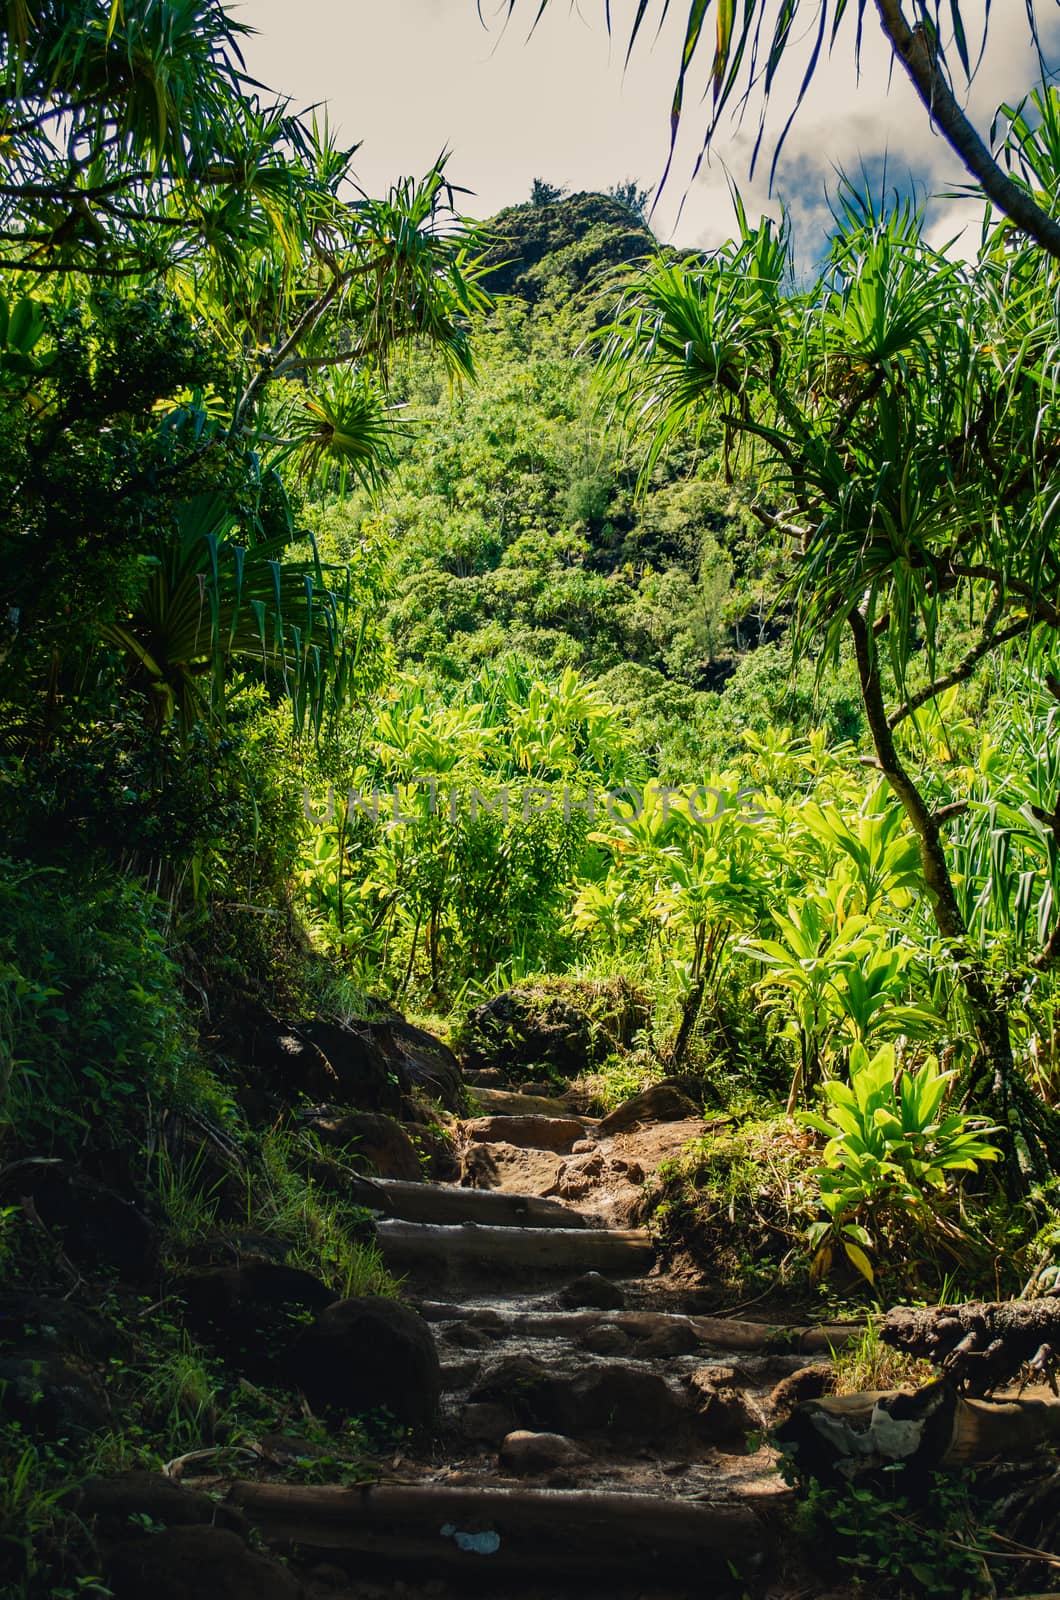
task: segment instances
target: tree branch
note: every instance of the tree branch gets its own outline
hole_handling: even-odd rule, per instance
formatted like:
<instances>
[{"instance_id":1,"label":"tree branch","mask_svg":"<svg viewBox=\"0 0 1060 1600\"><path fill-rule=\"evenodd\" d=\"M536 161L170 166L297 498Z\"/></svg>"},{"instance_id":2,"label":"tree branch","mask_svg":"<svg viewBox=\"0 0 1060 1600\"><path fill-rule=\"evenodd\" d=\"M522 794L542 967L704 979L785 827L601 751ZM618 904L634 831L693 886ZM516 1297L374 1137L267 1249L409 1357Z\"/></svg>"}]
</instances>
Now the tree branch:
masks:
<instances>
[{"instance_id":1,"label":"tree branch","mask_svg":"<svg viewBox=\"0 0 1060 1600\"><path fill-rule=\"evenodd\" d=\"M875 0L883 29L934 122L966 168L978 179L989 199L1025 233L1053 257L1060 259L1060 225L1037 205L1032 196L1004 173L956 101L938 65L937 51L923 23L911 30L903 14L900 0Z\"/></svg>"},{"instance_id":2,"label":"tree branch","mask_svg":"<svg viewBox=\"0 0 1060 1600\"><path fill-rule=\"evenodd\" d=\"M992 621L995 611L984 626L984 634L958 665L914 694L888 718L892 731L921 707L948 689L968 679L978 665L991 651L1027 630L1027 619L1021 618L998 632L992 632Z\"/></svg>"}]
</instances>

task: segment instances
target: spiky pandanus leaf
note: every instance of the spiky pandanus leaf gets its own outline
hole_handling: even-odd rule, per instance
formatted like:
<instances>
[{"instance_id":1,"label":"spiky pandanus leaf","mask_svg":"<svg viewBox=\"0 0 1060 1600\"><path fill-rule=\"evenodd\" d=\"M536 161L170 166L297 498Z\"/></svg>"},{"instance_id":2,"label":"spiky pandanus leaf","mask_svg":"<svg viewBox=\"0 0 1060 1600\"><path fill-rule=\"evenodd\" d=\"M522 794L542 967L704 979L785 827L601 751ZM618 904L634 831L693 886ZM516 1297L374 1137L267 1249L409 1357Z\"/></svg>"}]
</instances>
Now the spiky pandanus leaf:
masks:
<instances>
[{"instance_id":1,"label":"spiky pandanus leaf","mask_svg":"<svg viewBox=\"0 0 1060 1600\"><path fill-rule=\"evenodd\" d=\"M357 651L343 569L324 567L311 542L308 556L291 557L287 537L258 541L246 535L220 495L207 493L183 505L171 532L160 540L155 566L134 613L105 627L104 640L126 653L131 675L142 682L156 700L160 722L176 717L185 730L200 720L223 719L230 668L261 669L281 679L292 701L298 731L309 725L318 732L329 704L342 703L350 689Z\"/></svg>"}]
</instances>

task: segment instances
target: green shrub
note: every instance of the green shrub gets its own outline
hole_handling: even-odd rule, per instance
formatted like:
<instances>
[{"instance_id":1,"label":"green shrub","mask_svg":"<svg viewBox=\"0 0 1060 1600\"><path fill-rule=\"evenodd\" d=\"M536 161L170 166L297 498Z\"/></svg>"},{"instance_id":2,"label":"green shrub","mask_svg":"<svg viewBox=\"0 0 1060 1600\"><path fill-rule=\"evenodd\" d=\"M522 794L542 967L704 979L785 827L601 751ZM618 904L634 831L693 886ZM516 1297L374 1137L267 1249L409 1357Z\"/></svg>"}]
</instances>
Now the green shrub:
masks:
<instances>
[{"instance_id":1,"label":"green shrub","mask_svg":"<svg viewBox=\"0 0 1060 1600\"><path fill-rule=\"evenodd\" d=\"M193 1094L193 1037L177 966L167 950L160 909L154 897L134 880L80 879L60 868L42 868L0 857L0 1130L36 1154L63 1154L78 1148L90 1133L94 1144L120 1145L128 1128L143 1119L150 1102L172 1105Z\"/></svg>"},{"instance_id":2,"label":"green shrub","mask_svg":"<svg viewBox=\"0 0 1060 1600\"><path fill-rule=\"evenodd\" d=\"M997 1160L1000 1153L984 1136L994 1131L981 1120L944 1108L953 1074L942 1072L932 1055L914 1072L897 1068L894 1045L886 1044L871 1058L863 1045L855 1044L850 1053L850 1084L835 1080L824 1085L831 1117L802 1113L800 1120L829 1138L816 1174L826 1218L814 1223L806 1236L816 1251L814 1267L816 1278L828 1272L837 1245L870 1283L875 1275L867 1251L876 1247L865 1223L886 1227L889 1221L909 1217L920 1230L939 1231L944 1227L936 1202L954 1172L974 1172L980 1163Z\"/></svg>"}]
</instances>

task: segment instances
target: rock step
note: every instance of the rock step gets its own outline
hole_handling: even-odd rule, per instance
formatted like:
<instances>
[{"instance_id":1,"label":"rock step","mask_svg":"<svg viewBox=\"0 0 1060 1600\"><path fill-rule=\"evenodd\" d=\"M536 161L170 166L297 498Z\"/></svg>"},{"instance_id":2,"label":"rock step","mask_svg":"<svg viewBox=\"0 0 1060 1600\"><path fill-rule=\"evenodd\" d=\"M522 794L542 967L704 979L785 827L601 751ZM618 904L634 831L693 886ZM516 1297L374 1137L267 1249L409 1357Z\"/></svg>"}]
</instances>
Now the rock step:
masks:
<instances>
[{"instance_id":1,"label":"rock step","mask_svg":"<svg viewBox=\"0 0 1060 1600\"><path fill-rule=\"evenodd\" d=\"M616 1327L636 1340L652 1340L676 1350L677 1345L685 1342L690 1350L698 1345L721 1350L769 1354L816 1355L846 1348L864 1336L864 1324L842 1324L804 1327L757 1323L673 1313L629 1311L605 1311L507 1310L501 1301L494 1307L469 1307L444 1301L418 1300L415 1307L428 1322L439 1324L470 1324L495 1335L498 1340L522 1336L534 1339L569 1339L605 1326Z\"/></svg>"},{"instance_id":2,"label":"rock step","mask_svg":"<svg viewBox=\"0 0 1060 1600\"><path fill-rule=\"evenodd\" d=\"M526 1115L490 1115L467 1120L462 1125L465 1136L473 1143L502 1143L519 1148L558 1152L570 1152L575 1144L585 1139L595 1126L593 1120L574 1116L564 1107L557 1113Z\"/></svg>"},{"instance_id":3,"label":"rock step","mask_svg":"<svg viewBox=\"0 0 1060 1600\"><path fill-rule=\"evenodd\" d=\"M655 1251L646 1230L609 1230L577 1228L489 1226L466 1221L458 1226L384 1219L377 1224L378 1239L387 1267L399 1270L421 1268L443 1270L449 1266L483 1265L547 1271L593 1270L630 1276L645 1272L653 1265Z\"/></svg>"},{"instance_id":4,"label":"rock step","mask_svg":"<svg viewBox=\"0 0 1060 1600\"><path fill-rule=\"evenodd\" d=\"M594 1126L596 1119L582 1118L577 1106L568 1099L528 1094L515 1090L506 1090L489 1087L479 1087L469 1084L474 1090L473 1098L485 1116L537 1116L567 1118L576 1117L584 1121L586 1126Z\"/></svg>"},{"instance_id":5,"label":"rock step","mask_svg":"<svg viewBox=\"0 0 1060 1600\"><path fill-rule=\"evenodd\" d=\"M550 1574L554 1579L636 1571L659 1579L710 1572L710 1595L740 1594L752 1572L761 1567L772 1543L766 1522L748 1505L684 1501L659 1495L571 1490L376 1484L351 1488L274 1485L237 1481L227 1499L259 1527L269 1547L307 1552L338 1564L373 1557L385 1563L387 1573L464 1571L482 1581L495 1573Z\"/></svg>"},{"instance_id":6,"label":"rock step","mask_svg":"<svg viewBox=\"0 0 1060 1600\"><path fill-rule=\"evenodd\" d=\"M358 1180L353 1186L355 1201L392 1219L411 1222L443 1224L480 1223L493 1226L565 1229L585 1229L588 1225L585 1215L560 1201L502 1191L385 1179Z\"/></svg>"}]
</instances>

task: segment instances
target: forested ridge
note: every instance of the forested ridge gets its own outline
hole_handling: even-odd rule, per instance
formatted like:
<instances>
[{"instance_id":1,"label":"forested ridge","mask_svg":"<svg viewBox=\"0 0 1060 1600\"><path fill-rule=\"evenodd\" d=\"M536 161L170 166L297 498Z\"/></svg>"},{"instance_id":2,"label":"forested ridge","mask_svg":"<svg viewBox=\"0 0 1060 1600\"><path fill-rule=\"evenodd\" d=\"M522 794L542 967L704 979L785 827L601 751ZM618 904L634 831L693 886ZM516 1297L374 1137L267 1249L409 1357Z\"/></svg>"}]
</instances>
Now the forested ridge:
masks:
<instances>
[{"instance_id":1,"label":"forested ridge","mask_svg":"<svg viewBox=\"0 0 1060 1600\"><path fill-rule=\"evenodd\" d=\"M547 182L492 219L461 216L446 164L370 199L356 185L356 151L245 74L236 17L214 3L82 0L4 13L0 273L0 1594L130 1596L154 1584L150 1538L201 1524L224 1538L158 1558L177 1586L216 1558L218 1592L391 1594L301 1556L332 1549L293 1490L358 1484L431 1493L445 1451L471 1483L517 1459L516 1434L577 1435L548 1489L648 1489L686 1542L659 1441L709 1426L707 1461L784 1446L796 1500L771 1546L790 1584L859 1582L878 1595L1028 1595L1055 1582L1055 1416L1060 1167L1060 608L1057 262L1009 211L989 212L973 261L937 250L916 207L839 179L817 275L796 275L790 229L734 206L731 243L709 253L660 246L637 184L571 195ZM525 1228L521 1271L595 1269L532 1307L600 1360L634 1354L571 1412L539 1355L475 1356L528 1310L483 1310L459 1262L491 1248L493 1218ZM1057 207L1060 97L1046 86L1001 120L999 161L1042 214ZM735 1504L710 1479L736 1592L771 1593ZM626 1408L647 1430L646 1468L607 1455ZM241 1542L257 1516L290 1561L288 1569ZM429 1274L434 1225L455 1274L448 1299ZM688 1364L712 1339L755 1369Z\"/></svg>"}]
</instances>

